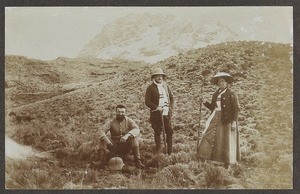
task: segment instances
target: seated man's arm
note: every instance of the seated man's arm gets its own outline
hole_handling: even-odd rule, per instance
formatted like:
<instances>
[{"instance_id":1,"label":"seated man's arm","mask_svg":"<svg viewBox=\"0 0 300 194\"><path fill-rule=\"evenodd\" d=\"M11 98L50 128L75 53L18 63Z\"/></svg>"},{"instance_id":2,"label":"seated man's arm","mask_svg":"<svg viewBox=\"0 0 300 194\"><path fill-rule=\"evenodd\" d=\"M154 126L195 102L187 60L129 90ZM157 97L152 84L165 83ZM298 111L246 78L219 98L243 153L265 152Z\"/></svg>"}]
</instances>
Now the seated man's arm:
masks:
<instances>
[{"instance_id":1,"label":"seated man's arm","mask_svg":"<svg viewBox=\"0 0 300 194\"><path fill-rule=\"evenodd\" d=\"M111 124L111 122L106 123L103 127L100 128L99 135L99 139L100 139L104 140L107 144L112 145L112 144L111 140L107 137L106 133L110 130Z\"/></svg>"},{"instance_id":2,"label":"seated man's arm","mask_svg":"<svg viewBox=\"0 0 300 194\"><path fill-rule=\"evenodd\" d=\"M128 125L128 131L126 135L125 133L125 135L121 137L120 141L122 142L126 142L126 140L130 137L135 137L139 135L140 134L140 130L137 125L132 119L128 118L127 123L128 121L127 125L128 123L127 127Z\"/></svg>"},{"instance_id":3,"label":"seated man's arm","mask_svg":"<svg viewBox=\"0 0 300 194\"><path fill-rule=\"evenodd\" d=\"M137 124L130 118L128 118L129 125L130 131L127 133L133 136L134 137L138 136L140 134L140 130Z\"/></svg>"}]
</instances>

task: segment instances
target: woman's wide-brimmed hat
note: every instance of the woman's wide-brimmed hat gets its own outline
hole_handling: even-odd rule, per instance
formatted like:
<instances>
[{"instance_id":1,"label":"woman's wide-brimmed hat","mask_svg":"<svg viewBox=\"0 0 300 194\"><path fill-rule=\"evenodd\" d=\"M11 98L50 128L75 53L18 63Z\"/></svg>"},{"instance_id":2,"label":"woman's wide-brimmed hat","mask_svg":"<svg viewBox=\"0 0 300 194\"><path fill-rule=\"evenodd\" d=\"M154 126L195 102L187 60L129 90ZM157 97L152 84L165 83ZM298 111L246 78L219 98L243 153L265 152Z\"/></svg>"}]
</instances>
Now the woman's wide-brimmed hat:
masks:
<instances>
[{"instance_id":1,"label":"woman's wide-brimmed hat","mask_svg":"<svg viewBox=\"0 0 300 194\"><path fill-rule=\"evenodd\" d=\"M161 68L156 68L152 71L151 78L152 80L153 78L153 76L156 75L164 75L162 76L166 77L166 75Z\"/></svg>"},{"instance_id":2,"label":"woman's wide-brimmed hat","mask_svg":"<svg viewBox=\"0 0 300 194\"><path fill-rule=\"evenodd\" d=\"M125 164L123 162L122 158L118 157L114 157L110 159L108 163L108 168L113 171L121 171L123 167Z\"/></svg>"},{"instance_id":3,"label":"woman's wide-brimmed hat","mask_svg":"<svg viewBox=\"0 0 300 194\"><path fill-rule=\"evenodd\" d=\"M218 80L221 78L224 78L225 81L230 84L230 83L234 82L234 78L229 74L224 72L219 72L211 79L211 83L216 85L218 84Z\"/></svg>"}]
</instances>

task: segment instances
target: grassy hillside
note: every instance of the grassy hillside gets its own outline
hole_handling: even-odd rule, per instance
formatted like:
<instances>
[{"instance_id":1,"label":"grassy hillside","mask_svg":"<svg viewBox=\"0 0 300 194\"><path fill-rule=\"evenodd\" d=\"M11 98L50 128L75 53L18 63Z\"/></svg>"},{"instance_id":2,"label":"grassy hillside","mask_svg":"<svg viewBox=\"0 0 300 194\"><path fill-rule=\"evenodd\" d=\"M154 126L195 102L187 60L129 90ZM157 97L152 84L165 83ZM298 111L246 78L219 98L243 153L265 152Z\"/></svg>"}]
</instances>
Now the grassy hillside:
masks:
<instances>
[{"instance_id":1,"label":"grassy hillside","mask_svg":"<svg viewBox=\"0 0 300 194\"><path fill-rule=\"evenodd\" d=\"M260 42L233 42L215 45L187 52L160 62L151 66L127 61L114 61L74 59L61 58L53 61L39 61L16 56L7 56L5 62L6 133L19 143L31 146L39 150L53 153L51 158L41 160L34 166L37 171L30 171L36 159L18 163L6 160L6 186L10 188L109 188L113 187L124 188L240 188L292 188L292 80L290 54L292 48L288 45ZM149 111L144 104L145 89L150 83L150 72L153 67L162 67L168 76L168 82L173 91L176 100L173 123L174 129L174 155L160 157L160 168L153 171L144 171L140 174L130 174L110 173L105 170L95 170L87 167L90 162L97 160L97 129L113 117L115 105L125 103L128 108L128 115L135 120L142 130L142 140L141 150L143 163L150 163L154 146L153 132L148 121ZM241 134L242 163L228 171L215 162L202 163L198 161L196 153L197 129L203 129L205 120L209 115L209 111L203 107L201 123L199 128L199 98L201 85L204 81L204 98L209 101L216 88L209 83L209 80L218 71L228 71L237 81L231 86L238 96L241 109L239 117L239 127ZM203 72L210 72L207 77L203 77ZM46 180L42 178L46 174L50 174ZM29 168L20 168L25 165Z\"/></svg>"}]
</instances>

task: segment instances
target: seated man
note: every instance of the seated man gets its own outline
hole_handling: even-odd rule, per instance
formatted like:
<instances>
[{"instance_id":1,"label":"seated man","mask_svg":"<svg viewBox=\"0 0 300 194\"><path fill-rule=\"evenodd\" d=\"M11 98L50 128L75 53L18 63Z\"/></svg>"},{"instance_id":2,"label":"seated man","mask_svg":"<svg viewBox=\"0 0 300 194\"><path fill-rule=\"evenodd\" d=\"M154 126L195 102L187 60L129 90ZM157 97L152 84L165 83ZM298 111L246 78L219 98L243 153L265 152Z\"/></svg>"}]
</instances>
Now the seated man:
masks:
<instances>
[{"instance_id":1,"label":"seated man","mask_svg":"<svg viewBox=\"0 0 300 194\"><path fill-rule=\"evenodd\" d=\"M135 122L129 117L125 116L126 112L126 107L123 105L118 105L116 108L116 118L115 118L103 126L100 132L101 146L108 149L110 152L110 157L120 156L124 156L128 154L132 149L135 161L135 165L138 169L143 167L140 156L139 144L136 137L140 134L140 130ZM106 135L109 130L110 132L110 138Z\"/></svg>"}]
</instances>

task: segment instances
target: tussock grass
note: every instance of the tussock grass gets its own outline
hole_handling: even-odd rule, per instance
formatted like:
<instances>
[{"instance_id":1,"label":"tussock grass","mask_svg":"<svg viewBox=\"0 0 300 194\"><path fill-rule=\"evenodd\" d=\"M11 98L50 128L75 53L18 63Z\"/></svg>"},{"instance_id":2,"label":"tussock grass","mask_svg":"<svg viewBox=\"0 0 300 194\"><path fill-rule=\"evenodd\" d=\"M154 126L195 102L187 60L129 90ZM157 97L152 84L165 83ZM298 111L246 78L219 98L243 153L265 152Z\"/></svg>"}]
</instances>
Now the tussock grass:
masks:
<instances>
[{"instance_id":1,"label":"tussock grass","mask_svg":"<svg viewBox=\"0 0 300 194\"><path fill-rule=\"evenodd\" d=\"M205 174L204 177L206 184L208 188L223 188L229 185L236 184L238 183L236 179L229 175L229 172L225 169L221 167L208 164L209 165L206 165L204 173Z\"/></svg>"},{"instance_id":2,"label":"tussock grass","mask_svg":"<svg viewBox=\"0 0 300 194\"><path fill-rule=\"evenodd\" d=\"M172 188L176 187L183 188L189 188L190 186L195 184L194 175L189 169L187 164L175 164L173 165L169 165L156 174L153 179L151 183L158 186L158 188Z\"/></svg>"},{"instance_id":3,"label":"tussock grass","mask_svg":"<svg viewBox=\"0 0 300 194\"><path fill-rule=\"evenodd\" d=\"M68 182L67 181L66 177L60 175L64 174L59 167L54 163L48 163L47 161L37 160L32 158L25 161L21 161L17 162L10 160L6 160L6 166L5 170L6 180L6 189L27 189L29 188L34 189L57 189L63 187L64 182Z\"/></svg>"},{"instance_id":4,"label":"tussock grass","mask_svg":"<svg viewBox=\"0 0 300 194\"><path fill-rule=\"evenodd\" d=\"M167 157L167 160L168 164L172 164L173 165L179 163L188 163L192 160L191 153L184 151L179 151L181 152L171 154L171 155Z\"/></svg>"},{"instance_id":5,"label":"tussock grass","mask_svg":"<svg viewBox=\"0 0 300 194\"><path fill-rule=\"evenodd\" d=\"M49 162L32 159L25 162L6 161L6 186L10 188L68 188L72 189L89 188L234 188L271 188L290 187L292 178L291 170L292 162L292 79L289 73L292 66L289 57L290 45L244 41L210 46L173 56L150 67L117 61L107 63L101 60L85 61L81 59L58 59L48 63L17 57L6 57L6 86L10 86L6 93L6 133L19 143L31 146L38 150L53 153ZM169 84L174 93L176 101L173 118L174 134L173 155L157 158L161 166L152 173L144 172L140 177L115 173L111 174L105 170L94 171L85 167L97 158L97 130L114 116L115 104L123 103L127 105L129 115L136 120L142 131L141 155L144 163L150 162L153 158L154 142L153 131L148 121L149 111L144 104L144 91L150 83L149 73L152 67L161 67L167 72ZM198 110L199 106L198 98L203 80L202 71L209 69L212 74L223 69L235 76L237 83L232 85L239 98L241 111L239 119L242 158L241 165L228 171L213 163L198 163L195 156L197 135L196 130L204 128L204 121L211 112L203 108L200 126ZM18 99L17 92L27 93L57 91L67 91L67 93L38 101ZM216 88L206 83L203 98L209 101ZM49 70L49 75L39 76ZM49 175L47 184L44 175Z\"/></svg>"}]
</instances>

